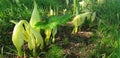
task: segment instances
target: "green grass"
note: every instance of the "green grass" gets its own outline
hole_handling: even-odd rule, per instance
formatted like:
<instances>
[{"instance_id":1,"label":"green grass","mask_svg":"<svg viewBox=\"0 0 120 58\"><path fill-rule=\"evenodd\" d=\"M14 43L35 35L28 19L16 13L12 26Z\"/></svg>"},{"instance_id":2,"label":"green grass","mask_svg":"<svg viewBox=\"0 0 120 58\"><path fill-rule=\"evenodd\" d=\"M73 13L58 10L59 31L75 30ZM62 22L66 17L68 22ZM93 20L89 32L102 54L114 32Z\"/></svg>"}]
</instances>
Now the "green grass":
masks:
<instances>
[{"instance_id":1,"label":"green grass","mask_svg":"<svg viewBox=\"0 0 120 58\"><path fill-rule=\"evenodd\" d=\"M96 57L99 57L97 58L102 57L109 58L107 57L112 58L118 58L118 56L119 56L117 52L118 50L117 51L119 44L118 46L118 41L120 37L119 36L119 26L120 22L119 19L119 15L116 14L120 14L119 11L120 13L120 7L117 5L120 5L119 3L120 1L118 0L109 0L111 1L107 1L104 5L98 6L97 5L94 9L97 13L98 27L98 33L99 31L101 36L102 35L100 39L100 43L98 43L98 45L95 50L96 52L95 53Z\"/></svg>"},{"instance_id":2,"label":"green grass","mask_svg":"<svg viewBox=\"0 0 120 58\"><path fill-rule=\"evenodd\" d=\"M63 56L63 51L61 47L54 45L52 46L51 47L47 54L46 53L46 58L62 58Z\"/></svg>"}]
</instances>

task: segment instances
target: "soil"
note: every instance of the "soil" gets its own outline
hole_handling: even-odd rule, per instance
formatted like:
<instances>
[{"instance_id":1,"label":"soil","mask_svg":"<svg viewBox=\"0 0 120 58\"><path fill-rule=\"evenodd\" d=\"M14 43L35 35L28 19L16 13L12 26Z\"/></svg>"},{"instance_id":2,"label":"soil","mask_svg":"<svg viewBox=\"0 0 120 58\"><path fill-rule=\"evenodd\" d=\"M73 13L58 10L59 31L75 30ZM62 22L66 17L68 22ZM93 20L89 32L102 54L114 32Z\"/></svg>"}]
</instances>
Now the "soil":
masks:
<instances>
[{"instance_id":1,"label":"soil","mask_svg":"<svg viewBox=\"0 0 120 58\"><path fill-rule=\"evenodd\" d=\"M95 45L91 38L93 36L93 32L92 34L91 30L87 30L85 29L77 31L79 32L75 34L71 34L72 30L72 29L73 28L69 27L62 26L61 29L58 30L58 32L56 40L56 45L57 43L60 47L61 45L64 50L64 55L68 58L89 58L89 55L90 57L93 52L94 47L95 49Z\"/></svg>"}]
</instances>

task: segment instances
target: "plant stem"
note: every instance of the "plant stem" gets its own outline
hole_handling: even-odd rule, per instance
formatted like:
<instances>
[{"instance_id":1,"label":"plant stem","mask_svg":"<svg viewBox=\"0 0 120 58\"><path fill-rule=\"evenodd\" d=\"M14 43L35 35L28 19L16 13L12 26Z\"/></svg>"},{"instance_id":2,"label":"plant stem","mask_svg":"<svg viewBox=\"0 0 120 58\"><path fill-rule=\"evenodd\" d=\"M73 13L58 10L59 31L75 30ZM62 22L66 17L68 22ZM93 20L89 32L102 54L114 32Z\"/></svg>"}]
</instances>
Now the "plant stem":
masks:
<instances>
[{"instance_id":1,"label":"plant stem","mask_svg":"<svg viewBox=\"0 0 120 58\"><path fill-rule=\"evenodd\" d=\"M33 57L36 57L37 56L36 51L36 49L33 49Z\"/></svg>"},{"instance_id":2,"label":"plant stem","mask_svg":"<svg viewBox=\"0 0 120 58\"><path fill-rule=\"evenodd\" d=\"M76 10L77 4L77 0L74 0L73 4L74 2L74 10L73 14L76 14Z\"/></svg>"},{"instance_id":3,"label":"plant stem","mask_svg":"<svg viewBox=\"0 0 120 58\"><path fill-rule=\"evenodd\" d=\"M22 50L18 51L18 56L21 58L22 58L22 51L20 51Z\"/></svg>"},{"instance_id":4,"label":"plant stem","mask_svg":"<svg viewBox=\"0 0 120 58\"><path fill-rule=\"evenodd\" d=\"M76 34L78 31L78 26L75 26L72 32L72 34Z\"/></svg>"}]
</instances>

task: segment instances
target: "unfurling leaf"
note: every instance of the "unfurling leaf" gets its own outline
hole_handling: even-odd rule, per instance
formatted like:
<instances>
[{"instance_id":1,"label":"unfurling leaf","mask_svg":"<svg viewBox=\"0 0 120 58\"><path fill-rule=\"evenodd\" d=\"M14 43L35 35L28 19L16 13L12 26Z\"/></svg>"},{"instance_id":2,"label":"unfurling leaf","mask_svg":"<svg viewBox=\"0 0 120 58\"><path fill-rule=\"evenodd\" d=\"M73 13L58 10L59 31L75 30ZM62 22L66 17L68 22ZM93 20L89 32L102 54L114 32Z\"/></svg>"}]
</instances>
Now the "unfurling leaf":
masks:
<instances>
[{"instance_id":1,"label":"unfurling leaf","mask_svg":"<svg viewBox=\"0 0 120 58\"><path fill-rule=\"evenodd\" d=\"M20 21L20 22L16 24L14 29L13 32L12 39L13 43L17 49L18 51L18 55L21 56L22 56L22 46L24 43L24 41L28 43L28 48L31 50L35 51L36 47L39 47L40 45L40 49L43 49L43 37L42 39L41 34L31 27L31 26L27 21L23 20Z\"/></svg>"},{"instance_id":2,"label":"unfurling leaf","mask_svg":"<svg viewBox=\"0 0 120 58\"><path fill-rule=\"evenodd\" d=\"M54 13L53 9L50 9L50 13L49 16L51 16L55 15L55 11Z\"/></svg>"},{"instance_id":3,"label":"unfurling leaf","mask_svg":"<svg viewBox=\"0 0 120 58\"><path fill-rule=\"evenodd\" d=\"M41 21L38 9L37 10L37 5L35 1L34 2L34 9L32 13L32 15L30 21L30 25L33 26L31 27L38 31L40 31L40 30L35 28L35 25L36 23Z\"/></svg>"},{"instance_id":4,"label":"unfurling leaf","mask_svg":"<svg viewBox=\"0 0 120 58\"><path fill-rule=\"evenodd\" d=\"M75 34L77 32L78 28L78 26L80 26L84 23L85 19L88 15L89 14L91 13L89 12L88 12L81 14L77 15L74 17L72 22L75 27L72 32L72 34Z\"/></svg>"},{"instance_id":5,"label":"unfurling leaf","mask_svg":"<svg viewBox=\"0 0 120 58\"><path fill-rule=\"evenodd\" d=\"M47 46L49 43L50 38L52 30L50 29L46 29L45 32L46 35L45 42Z\"/></svg>"},{"instance_id":6,"label":"unfurling leaf","mask_svg":"<svg viewBox=\"0 0 120 58\"><path fill-rule=\"evenodd\" d=\"M23 26L23 22L21 20L20 22L16 24L13 31L12 38L13 43L15 46L18 52L18 54L21 58L22 54L22 45L24 44L24 40L25 36L23 34L25 31Z\"/></svg>"},{"instance_id":7,"label":"unfurling leaf","mask_svg":"<svg viewBox=\"0 0 120 58\"><path fill-rule=\"evenodd\" d=\"M28 42L29 44L28 45L30 49L34 49L36 47L40 46L40 49L43 49L43 39L40 33L38 32L27 23L25 23L29 25L25 26L26 27L26 31L29 35L30 40ZM30 47L29 45L30 43ZM31 46L32 46L32 47L31 48Z\"/></svg>"},{"instance_id":8,"label":"unfurling leaf","mask_svg":"<svg viewBox=\"0 0 120 58\"><path fill-rule=\"evenodd\" d=\"M57 32L57 28L54 28L52 31L52 41L54 44L55 40L55 36Z\"/></svg>"},{"instance_id":9,"label":"unfurling leaf","mask_svg":"<svg viewBox=\"0 0 120 58\"><path fill-rule=\"evenodd\" d=\"M40 47L40 49L43 49L43 39L40 33L34 30L32 30L33 34L35 38L35 42L37 47L41 46Z\"/></svg>"}]
</instances>

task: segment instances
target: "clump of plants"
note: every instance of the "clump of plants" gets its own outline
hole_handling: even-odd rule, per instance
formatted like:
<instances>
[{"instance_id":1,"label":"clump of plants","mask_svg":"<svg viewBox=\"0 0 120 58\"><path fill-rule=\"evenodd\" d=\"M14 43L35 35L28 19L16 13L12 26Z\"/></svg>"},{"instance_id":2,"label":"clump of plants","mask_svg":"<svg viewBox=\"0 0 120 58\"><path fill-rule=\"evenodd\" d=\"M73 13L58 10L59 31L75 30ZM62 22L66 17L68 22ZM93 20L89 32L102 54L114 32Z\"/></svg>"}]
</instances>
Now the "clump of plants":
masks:
<instances>
[{"instance_id":1,"label":"clump of plants","mask_svg":"<svg viewBox=\"0 0 120 58\"><path fill-rule=\"evenodd\" d=\"M63 15L55 15L51 16L45 20L43 21L41 20L38 9L37 10L37 5L35 1L35 0L34 1L34 9L30 20L29 23L25 20L21 20L20 22L16 23L14 24L16 24L13 31L12 38L13 43L15 46L18 52L18 56L21 57L23 56L23 48L22 50L23 44L24 46L27 42L28 47L27 47L31 52L32 50L32 54L34 54L31 56L35 57L37 56L37 52L36 52L38 48L42 51L42 49L46 46L48 46L51 42L52 41L54 44L55 39L55 35L57 32L57 26L61 25L67 22L71 17L73 16L69 14ZM40 33L41 33L41 29L45 30L45 34L46 36L44 40L43 38ZM52 40L51 40L51 36L52 36Z\"/></svg>"},{"instance_id":2,"label":"clump of plants","mask_svg":"<svg viewBox=\"0 0 120 58\"><path fill-rule=\"evenodd\" d=\"M29 49L30 53L32 53L33 54L29 56L32 57L37 57L42 56L38 54L42 54L41 52L45 52L45 55L43 55L47 58L62 58L63 53L62 49L57 46L51 45L51 44L55 42L55 35L57 34L58 26L60 26L71 20L70 19L72 18L71 23L72 21L72 25L74 25L74 27L72 31L72 34L76 34L80 26L80 29L85 21L89 21L89 22L85 24L88 24L89 26L89 23L93 23L96 18L98 20L96 20L98 24L96 24L98 29L96 30L95 30L97 37L98 40L95 48L92 56L90 57L106 58L106 57L110 58L117 57L119 58L119 52L120 54L119 45L120 45L119 40L119 20L119 7L117 6L115 6L115 2L105 2L108 0L96 0L98 1L92 0L81 0L83 1L77 0L73 0L73 12L71 11L73 14L67 14L67 9L65 9L63 10L63 14L59 15L58 14L58 8L56 11L55 9L53 10L51 5L50 7L50 13L44 16L46 18L40 17L39 12L38 8L37 10L37 5L35 1L35 0L34 1L34 9L32 13L31 18L29 22L25 20L21 20L18 22L16 23L15 21L15 25L12 36L12 41L17 50L18 54L18 56L22 58L24 53L25 55L26 53L23 48L25 44L26 45L28 46L25 48ZM69 0L66 0L66 3L68 7L69 5ZM111 6L111 3L115 8L116 9L107 6ZM98 3L93 6L92 2L93 3ZM66 41L68 40L63 40L66 42L65 44L69 43ZM46 50L44 51L44 49L48 49L46 52ZM44 1L47 2L47 0ZM109 0L112 1L114 0ZM108 3L110 4L105 4ZM58 0L54 0L56 1ZM117 1L119 0L115 0ZM117 5L119 5L118 3ZM117 8L117 12L116 10ZM1 55L2 57L2 54Z\"/></svg>"},{"instance_id":3,"label":"clump of plants","mask_svg":"<svg viewBox=\"0 0 120 58\"><path fill-rule=\"evenodd\" d=\"M44 45L42 36L41 35L38 31L41 31L37 29L34 27L34 24L40 21L39 18L40 18L39 15L37 8L37 5L35 1L34 2L34 8L30 22L29 24L26 20L21 20L20 22L16 23L16 24L13 31L12 39L13 43L15 46L18 52L18 56L22 57L23 56L22 47L26 42L27 44L29 49L33 51L33 56L36 56L36 48L39 47L40 47L41 51L42 50Z\"/></svg>"}]
</instances>

